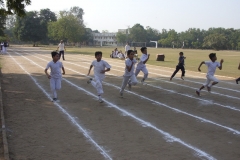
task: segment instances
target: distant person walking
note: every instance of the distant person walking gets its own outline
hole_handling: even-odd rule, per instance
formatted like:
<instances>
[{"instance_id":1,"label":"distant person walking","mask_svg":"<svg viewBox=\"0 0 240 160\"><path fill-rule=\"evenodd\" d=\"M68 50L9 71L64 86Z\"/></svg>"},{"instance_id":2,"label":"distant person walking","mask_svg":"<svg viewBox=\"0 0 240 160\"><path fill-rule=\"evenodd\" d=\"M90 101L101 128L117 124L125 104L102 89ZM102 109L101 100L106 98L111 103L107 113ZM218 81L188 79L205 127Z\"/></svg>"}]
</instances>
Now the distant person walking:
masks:
<instances>
[{"instance_id":1,"label":"distant person walking","mask_svg":"<svg viewBox=\"0 0 240 160\"><path fill-rule=\"evenodd\" d=\"M2 47L2 53L4 54L8 53L7 52L8 43L5 41L4 40Z\"/></svg>"},{"instance_id":2,"label":"distant person walking","mask_svg":"<svg viewBox=\"0 0 240 160\"><path fill-rule=\"evenodd\" d=\"M127 58L127 54L128 50L132 49L131 48L128 43L126 43L125 48L125 58Z\"/></svg>"},{"instance_id":3,"label":"distant person walking","mask_svg":"<svg viewBox=\"0 0 240 160\"><path fill-rule=\"evenodd\" d=\"M66 51L65 44L64 46L63 40L61 40L58 46L57 50L59 50L59 59L61 59L61 54L63 59L64 60L65 60L64 55L64 51Z\"/></svg>"}]
</instances>

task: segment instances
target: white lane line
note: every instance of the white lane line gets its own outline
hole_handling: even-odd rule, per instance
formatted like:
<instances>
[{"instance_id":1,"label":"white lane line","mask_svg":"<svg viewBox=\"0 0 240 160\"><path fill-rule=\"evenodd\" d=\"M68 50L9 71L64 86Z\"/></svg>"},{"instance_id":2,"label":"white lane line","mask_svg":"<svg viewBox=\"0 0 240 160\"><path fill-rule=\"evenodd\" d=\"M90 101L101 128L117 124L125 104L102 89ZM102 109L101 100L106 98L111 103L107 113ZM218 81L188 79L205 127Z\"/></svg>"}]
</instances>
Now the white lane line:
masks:
<instances>
[{"instance_id":1,"label":"white lane line","mask_svg":"<svg viewBox=\"0 0 240 160\"><path fill-rule=\"evenodd\" d=\"M207 102L209 104L213 104L226 108L231 109L236 111L240 111L240 109L237 108L232 106L226 105L228 106L220 104L212 101L199 98L197 98L191 95L180 93L177 92L177 91L165 89L161 87L149 84L150 83L145 84L151 87L156 88L167 91L171 93L180 94L178 95L186 96L186 97L198 100L205 102ZM71 62L65 61L63 62L66 63L67 63L75 65L81 67L88 69L87 67L76 64ZM187 87L189 88L193 88L185 85L183 85L179 84L181 86ZM107 74L119 77L119 76L113 74L107 73ZM114 70L122 72L124 71L113 69L111 70ZM150 79L158 80L160 79L152 78ZM168 83L172 83L174 82L165 81ZM40 55L46 57L48 56ZM37 55L39 55L38 53Z\"/></svg>"},{"instance_id":2,"label":"white lane line","mask_svg":"<svg viewBox=\"0 0 240 160\"><path fill-rule=\"evenodd\" d=\"M177 92L177 91L165 89L159 86L152 85L148 83L146 85L150 86L151 87L167 91L171 93L177 94L188 97L189 98L190 98L198 100L205 102L207 102L209 104L213 104L226 108L231 109L236 111L240 111L240 109L237 108L232 106L226 105L228 106L220 104L213 101L208 100L194 97L194 96L186 94L180 93ZM63 63L67 63L71 64L85 68L89 69L87 67L76 64L71 62L66 61ZM122 79L122 76L119 77L119 76L113 74L109 74L114 76L115 76L119 78L121 77ZM183 85L180 86L182 86L190 88L193 88L188 86ZM174 82L165 81L168 83L172 83ZM153 78L151 79L157 80L159 79ZM48 56L42 55L40 55L46 57ZM124 71L116 70L122 72ZM41 54L36 54L39 55ZM26 54L28 54L27 52ZM37 58L39 58L38 56ZM106 73L108 74L110 73Z\"/></svg>"},{"instance_id":3,"label":"white lane line","mask_svg":"<svg viewBox=\"0 0 240 160\"><path fill-rule=\"evenodd\" d=\"M77 123L77 121L59 104L55 102L54 105L58 107L59 110L67 116L74 126L75 125L78 129L79 131L83 133L83 134L87 139L88 140L95 146L106 159L112 160L112 159L102 147L97 144L98 143L93 140L93 139L81 125ZM32 77L32 76L29 72L25 70L23 66L16 61L11 55L11 54L8 53L8 54L22 70L26 73L27 73L37 86L46 96L47 98L51 100L52 99L51 97L43 87L38 83L36 79ZM40 67L44 69L46 68L42 67Z\"/></svg>"},{"instance_id":4,"label":"white lane line","mask_svg":"<svg viewBox=\"0 0 240 160\"><path fill-rule=\"evenodd\" d=\"M197 153L198 156L200 157L204 157L210 160L216 160L216 159L207 153L181 140L181 139L171 135L171 134L160 129L153 125L149 122L145 121L142 119L137 117L123 109L122 109L116 105L110 102L105 99L104 100L105 103L119 111L125 115L126 115L132 118L138 122L140 124L148 127L153 129L163 135L167 142L177 142L190 149ZM97 98L98 97L94 94L84 89L73 83L65 78L63 78L64 81L82 91L95 98ZM33 63L41 68L45 68L36 63L30 59L16 52L15 53L21 56L29 61Z\"/></svg>"},{"instance_id":5,"label":"white lane line","mask_svg":"<svg viewBox=\"0 0 240 160\"><path fill-rule=\"evenodd\" d=\"M234 99L240 100L240 98L233 96L228 95L219 93L217 92L211 91L212 94L216 94L222 96ZM180 84L173 82L171 83L173 84L185 87L194 89L194 93L195 92L197 88L195 88L188 86ZM213 87L218 88L231 91L238 92L240 93L240 91L227 88L220 87L216 86ZM167 77L169 77L161 74L158 74L150 72L148 73L158 75L160 76ZM151 78L151 79L163 81L164 82L168 82L168 81L156 78ZM191 81L185 79L185 81L189 81L189 82L202 84L202 83ZM114 70L118 71L123 72L122 70L113 69L113 68L110 70ZM123 67L121 67L119 66L113 65L113 66L121 68L125 68ZM90 64L87 62L81 62L83 63ZM77 58L80 59L85 60L87 59ZM202 91L206 92L208 91L203 90Z\"/></svg>"},{"instance_id":6,"label":"white lane line","mask_svg":"<svg viewBox=\"0 0 240 160\"><path fill-rule=\"evenodd\" d=\"M233 134L235 134L240 135L240 131L234 129L220 124L214 122L198 116L193 115L189 113L176 108L174 108L158 101L156 101L147 97L146 97L134 92L125 90L125 91L134 95L141 98L149 101L153 103L158 105L163 106L172 110L176 112L181 113L188 116L192 117L201 121L202 122L204 122L212 124L225 129L229 131L233 132ZM90 77L82 73L76 71L72 69L65 67L65 69L67 69L73 72L77 73L86 77ZM120 90L120 86L119 88L118 86L105 82L102 83L108 86L111 86L119 90ZM30 56L32 56L47 62L47 60L41 58L33 55ZM27 59L26 57L18 53L16 53L22 56ZM83 66L81 67L86 68L88 67L83 67ZM25 54L29 55L28 53ZM28 59L31 61L33 60ZM67 63L72 63L70 62L69 62Z\"/></svg>"},{"instance_id":7,"label":"white lane line","mask_svg":"<svg viewBox=\"0 0 240 160\"><path fill-rule=\"evenodd\" d=\"M149 69L158 70L160 70L165 71L160 68L172 69L170 70L173 70L168 72L173 73L175 69L176 68L166 67L162 66L154 65L147 64L147 66L149 66ZM187 72L191 72L195 74L201 74L205 76L207 75L204 73L194 71L186 70ZM237 78L227 76L215 75L216 77L220 77L232 79L233 80ZM94 57L94 56L87 55L83 54L79 54L87 57L95 58ZM111 61L113 61L113 60L112 58L104 57L105 58ZM236 83L227 82L227 83L234 84ZM42 50L38 50L38 51L43 52ZM150 68L151 66L155 68L151 68ZM156 69L156 67L157 67L159 68ZM115 60L114 62L116 62Z\"/></svg>"},{"instance_id":8,"label":"white lane line","mask_svg":"<svg viewBox=\"0 0 240 160\"><path fill-rule=\"evenodd\" d=\"M155 78L150 78L152 79L161 81L174 84L175 85L176 85L188 88L194 89L194 94L197 88L195 88L185 85L172 82L166 81L161 79ZM240 100L240 98L237 97L224 94L223 94L216 92L211 91L212 94L214 94L229 98ZM224 89L237 92L240 92L240 91L230 89L226 88L224 88ZM161 75L159 76L163 76L167 77L165 75L153 73L151 74ZM113 69L113 68L110 70L114 70L118 71L123 72L122 70ZM87 62L81 62L83 63L90 64ZM202 90L203 92L207 92L208 91ZM117 66L120 68L125 68L123 67ZM82 59L82 58L76 58L78 59ZM217 86L213 86L216 87L217 89ZM87 60L85 59L83 59L83 60ZM65 61L65 62L69 63L66 61ZM45 55L40 55L43 56ZM47 57L46 55L45 57ZM114 66L116 66L115 64ZM149 73L151 73L150 71Z\"/></svg>"},{"instance_id":9,"label":"white lane line","mask_svg":"<svg viewBox=\"0 0 240 160\"><path fill-rule=\"evenodd\" d=\"M238 90L236 90L228 88L218 86L214 86L214 88L217 88L230 91L236 92L240 93L240 91ZM168 75L161 74L153 72L151 72L149 71L150 74L156 75L168 78L170 78L171 74L170 76ZM202 85L204 82L190 81L192 80L185 79L184 81L190 82L193 83ZM91 60L82 58L76 57L78 59L85 60L91 62ZM119 68L126 68L123 66L118 66L114 64L115 65L111 65ZM179 80L181 81L183 81L179 78L174 78ZM122 64L120 65L124 65L124 63L121 63ZM223 82L225 81L220 81L220 83ZM114 62L119 64L121 64L117 62L116 62ZM84 63L88 63L86 62L81 62ZM197 78L201 78L203 77L199 77ZM74 57L73 55L72 57ZM113 61L112 63L114 63Z\"/></svg>"}]
</instances>

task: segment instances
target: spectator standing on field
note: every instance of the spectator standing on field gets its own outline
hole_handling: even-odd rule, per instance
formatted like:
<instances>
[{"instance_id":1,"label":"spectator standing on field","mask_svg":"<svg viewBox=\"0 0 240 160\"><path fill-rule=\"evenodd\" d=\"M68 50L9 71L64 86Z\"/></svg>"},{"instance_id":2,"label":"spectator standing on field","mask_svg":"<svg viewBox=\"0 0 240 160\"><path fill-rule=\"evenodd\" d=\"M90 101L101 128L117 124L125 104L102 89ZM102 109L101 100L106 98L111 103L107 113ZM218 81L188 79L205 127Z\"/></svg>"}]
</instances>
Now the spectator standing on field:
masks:
<instances>
[{"instance_id":1,"label":"spectator standing on field","mask_svg":"<svg viewBox=\"0 0 240 160\"><path fill-rule=\"evenodd\" d=\"M127 57L127 54L128 50L132 49L131 48L128 43L126 43L125 48L125 57Z\"/></svg>"},{"instance_id":2,"label":"spectator standing on field","mask_svg":"<svg viewBox=\"0 0 240 160\"><path fill-rule=\"evenodd\" d=\"M59 59L61 59L61 54L63 59L64 60L65 60L64 55L64 51L66 51L65 44L64 45L63 40L61 40L58 46L57 50L59 50Z\"/></svg>"}]
</instances>

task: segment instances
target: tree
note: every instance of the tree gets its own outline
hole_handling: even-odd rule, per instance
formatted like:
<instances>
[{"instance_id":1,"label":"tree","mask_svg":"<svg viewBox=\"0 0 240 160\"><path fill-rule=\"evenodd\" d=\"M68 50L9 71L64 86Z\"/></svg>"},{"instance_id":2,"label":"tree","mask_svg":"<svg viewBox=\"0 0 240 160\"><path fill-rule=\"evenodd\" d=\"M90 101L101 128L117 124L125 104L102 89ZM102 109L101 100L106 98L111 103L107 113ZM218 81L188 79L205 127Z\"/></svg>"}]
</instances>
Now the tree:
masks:
<instances>
[{"instance_id":1,"label":"tree","mask_svg":"<svg viewBox=\"0 0 240 160\"><path fill-rule=\"evenodd\" d=\"M6 23L6 19L7 19L6 15L0 15L0 36L4 36L4 31Z\"/></svg>"},{"instance_id":2,"label":"tree","mask_svg":"<svg viewBox=\"0 0 240 160\"><path fill-rule=\"evenodd\" d=\"M132 41L139 42L146 42L147 40L147 33L143 26L139 24L135 24L130 30L130 34L129 36Z\"/></svg>"},{"instance_id":3,"label":"tree","mask_svg":"<svg viewBox=\"0 0 240 160\"><path fill-rule=\"evenodd\" d=\"M70 8L70 13L75 16L78 20L80 24L83 24L83 18L84 12L82 8L75 6Z\"/></svg>"},{"instance_id":4,"label":"tree","mask_svg":"<svg viewBox=\"0 0 240 160\"><path fill-rule=\"evenodd\" d=\"M208 47L212 48L216 50L223 49L226 42L226 37L222 34L215 33L211 34L205 37L204 40L203 47L207 47L208 49Z\"/></svg>"},{"instance_id":5,"label":"tree","mask_svg":"<svg viewBox=\"0 0 240 160\"><path fill-rule=\"evenodd\" d=\"M8 15L15 14L19 16L24 16L26 15L25 8L26 6L31 4L31 0L7 0L3 1L5 0L0 0L0 4L2 8L0 10L0 15ZM6 8L3 8L3 6L6 6Z\"/></svg>"},{"instance_id":6,"label":"tree","mask_svg":"<svg viewBox=\"0 0 240 160\"><path fill-rule=\"evenodd\" d=\"M127 35L120 32L117 32L116 36L118 44L119 43L123 43L121 44L126 43L127 37Z\"/></svg>"},{"instance_id":7,"label":"tree","mask_svg":"<svg viewBox=\"0 0 240 160\"><path fill-rule=\"evenodd\" d=\"M35 11L31 11L33 12L27 12L25 17L17 17L16 25L14 29L15 36L20 40L22 41L29 42L33 42L33 46L35 46L36 42L38 42L44 39L44 27L41 22L41 17L39 17L37 12Z\"/></svg>"},{"instance_id":8,"label":"tree","mask_svg":"<svg viewBox=\"0 0 240 160\"><path fill-rule=\"evenodd\" d=\"M88 43L93 43L93 37L92 30L89 28L85 28L84 30L84 34L82 40L88 45L90 44Z\"/></svg>"},{"instance_id":9,"label":"tree","mask_svg":"<svg viewBox=\"0 0 240 160\"><path fill-rule=\"evenodd\" d=\"M50 22L48 25L48 35L51 39L55 40L59 40L62 39L67 40L70 42L77 43L75 42L80 42L83 40L84 32L84 26L80 25L78 19L74 16L70 14L60 18L55 22Z\"/></svg>"},{"instance_id":10,"label":"tree","mask_svg":"<svg viewBox=\"0 0 240 160\"><path fill-rule=\"evenodd\" d=\"M48 35L48 24L49 22L53 22L57 21L57 18L54 12L53 13L50 9L46 8L48 9L41 9L39 13L39 14L41 21L41 26L43 27L42 29L43 33L42 31L43 36L42 43L47 44L48 44L49 40Z\"/></svg>"}]
</instances>

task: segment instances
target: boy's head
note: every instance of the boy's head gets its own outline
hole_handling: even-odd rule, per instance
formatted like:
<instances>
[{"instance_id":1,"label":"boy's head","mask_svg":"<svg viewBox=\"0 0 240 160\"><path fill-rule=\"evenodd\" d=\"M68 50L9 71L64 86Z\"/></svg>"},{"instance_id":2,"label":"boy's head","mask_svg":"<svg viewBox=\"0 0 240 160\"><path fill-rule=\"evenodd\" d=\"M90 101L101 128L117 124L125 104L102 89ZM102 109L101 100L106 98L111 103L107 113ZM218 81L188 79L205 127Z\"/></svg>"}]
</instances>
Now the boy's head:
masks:
<instances>
[{"instance_id":1,"label":"boy's head","mask_svg":"<svg viewBox=\"0 0 240 160\"><path fill-rule=\"evenodd\" d=\"M101 60L102 56L102 52L100 51L96 51L95 53L95 57L98 61Z\"/></svg>"},{"instance_id":2,"label":"boy's head","mask_svg":"<svg viewBox=\"0 0 240 160\"><path fill-rule=\"evenodd\" d=\"M213 62L217 60L216 53L211 53L210 52L209 57Z\"/></svg>"},{"instance_id":3,"label":"boy's head","mask_svg":"<svg viewBox=\"0 0 240 160\"><path fill-rule=\"evenodd\" d=\"M59 53L55 51L51 52L52 57L54 61L60 60L59 59Z\"/></svg>"},{"instance_id":4,"label":"boy's head","mask_svg":"<svg viewBox=\"0 0 240 160\"><path fill-rule=\"evenodd\" d=\"M134 56L134 51L132 50L128 50L127 53L127 55L131 60Z\"/></svg>"},{"instance_id":5,"label":"boy's head","mask_svg":"<svg viewBox=\"0 0 240 160\"><path fill-rule=\"evenodd\" d=\"M179 55L182 56L183 56L183 52L180 52Z\"/></svg>"},{"instance_id":6,"label":"boy's head","mask_svg":"<svg viewBox=\"0 0 240 160\"><path fill-rule=\"evenodd\" d=\"M146 54L147 52L147 48L145 47L143 47L140 49L142 53Z\"/></svg>"}]
</instances>

